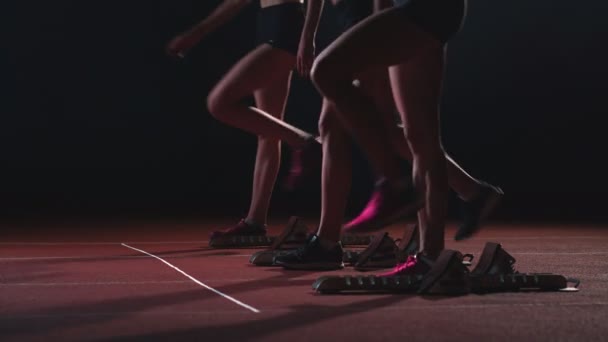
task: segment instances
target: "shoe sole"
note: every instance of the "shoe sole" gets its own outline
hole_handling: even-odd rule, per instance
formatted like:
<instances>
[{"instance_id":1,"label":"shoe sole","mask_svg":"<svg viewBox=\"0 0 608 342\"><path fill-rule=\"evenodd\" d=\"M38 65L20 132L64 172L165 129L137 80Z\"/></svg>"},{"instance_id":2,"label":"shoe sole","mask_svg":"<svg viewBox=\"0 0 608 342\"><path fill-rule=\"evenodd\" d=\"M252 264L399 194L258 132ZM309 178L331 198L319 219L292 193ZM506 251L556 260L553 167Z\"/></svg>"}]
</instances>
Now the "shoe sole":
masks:
<instances>
[{"instance_id":1,"label":"shoe sole","mask_svg":"<svg viewBox=\"0 0 608 342\"><path fill-rule=\"evenodd\" d=\"M485 221L491 214L496 208L502 200L505 194L498 188L502 192L494 192L486 203L486 205L482 208L481 213L479 217L477 227L465 235L460 238L457 233L454 238L455 241L460 241L465 240L470 238L478 232L481 228Z\"/></svg>"}]
</instances>

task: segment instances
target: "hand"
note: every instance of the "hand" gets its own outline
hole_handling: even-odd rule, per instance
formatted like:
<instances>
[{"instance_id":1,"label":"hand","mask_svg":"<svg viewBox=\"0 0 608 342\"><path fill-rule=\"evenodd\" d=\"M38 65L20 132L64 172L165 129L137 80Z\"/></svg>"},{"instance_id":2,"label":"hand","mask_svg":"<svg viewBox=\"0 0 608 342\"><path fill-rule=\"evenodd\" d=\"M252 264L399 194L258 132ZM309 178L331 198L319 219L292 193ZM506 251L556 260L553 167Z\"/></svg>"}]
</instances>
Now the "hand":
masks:
<instances>
[{"instance_id":1,"label":"hand","mask_svg":"<svg viewBox=\"0 0 608 342\"><path fill-rule=\"evenodd\" d=\"M302 39L299 45L297 57L297 63L296 65L298 73L303 77L309 77L310 71L312 67L314 61L315 55L315 47L313 41L306 39Z\"/></svg>"},{"instance_id":2,"label":"hand","mask_svg":"<svg viewBox=\"0 0 608 342\"><path fill-rule=\"evenodd\" d=\"M170 41L166 48L167 55L174 57L184 58L185 54L194 46L196 45L197 41L192 35L186 34L181 34L176 37Z\"/></svg>"}]
</instances>

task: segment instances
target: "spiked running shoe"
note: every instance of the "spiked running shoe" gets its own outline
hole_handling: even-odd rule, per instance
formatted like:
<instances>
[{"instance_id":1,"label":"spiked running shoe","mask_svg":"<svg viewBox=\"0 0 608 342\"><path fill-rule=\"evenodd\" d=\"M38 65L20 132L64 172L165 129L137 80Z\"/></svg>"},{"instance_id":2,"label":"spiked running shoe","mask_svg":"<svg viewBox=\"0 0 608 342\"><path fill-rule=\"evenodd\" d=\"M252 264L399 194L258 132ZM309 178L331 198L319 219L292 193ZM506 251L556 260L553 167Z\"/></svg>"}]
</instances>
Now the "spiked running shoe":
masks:
<instances>
[{"instance_id":1,"label":"spiked running shoe","mask_svg":"<svg viewBox=\"0 0 608 342\"><path fill-rule=\"evenodd\" d=\"M265 236L267 231L265 225L250 224L243 219L241 219L238 224L232 227L222 230L212 232L210 238L212 240L219 238L234 236Z\"/></svg>"},{"instance_id":2,"label":"spiked running shoe","mask_svg":"<svg viewBox=\"0 0 608 342\"><path fill-rule=\"evenodd\" d=\"M479 194L473 199L469 201L462 201L462 211L463 222L453 238L457 241L468 239L478 232L484 219L488 217L496 207L504 195L504 192L499 188L486 183L481 183L482 188Z\"/></svg>"},{"instance_id":3,"label":"spiked running shoe","mask_svg":"<svg viewBox=\"0 0 608 342\"><path fill-rule=\"evenodd\" d=\"M420 254L410 255L405 262L398 264L392 271L379 275L382 277L389 277L411 275L424 275L429 272L433 265L434 261Z\"/></svg>"},{"instance_id":4,"label":"spiked running shoe","mask_svg":"<svg viewBox=\"0 0 608 342\"><path fill-rule=\"evenodd\" d=\"M288 254L274 257L273 263L286 269L295 270L335 270L344 268L343 257L343 250L340 243L335 244L330 250L323 247L318 236L312 235L306 244L298 249Z\"/></svg>"},{"instance_id":5,"label":"spiked running shoe","mask_svg":"<svg viewBox=\"0 0 608 342\"><path fill-rule=\"evenodd\" d=\"M344 225L343 231L349 233L360 233L379 230L389 225L406 216L416 212L424 205L423 201L414 190L411 186L404 189L398 189L390 184L385 180L380 180L377 184L370 200L362 212L354 219Z\"/></svg>"}]
</instances>

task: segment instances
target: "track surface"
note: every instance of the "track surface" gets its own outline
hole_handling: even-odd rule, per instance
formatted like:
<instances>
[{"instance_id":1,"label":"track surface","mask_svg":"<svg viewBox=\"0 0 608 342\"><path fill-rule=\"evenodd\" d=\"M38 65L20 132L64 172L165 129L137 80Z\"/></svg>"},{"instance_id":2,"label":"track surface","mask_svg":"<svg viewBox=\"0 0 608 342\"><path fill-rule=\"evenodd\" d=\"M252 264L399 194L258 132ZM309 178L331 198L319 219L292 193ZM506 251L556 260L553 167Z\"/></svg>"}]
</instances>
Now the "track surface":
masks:
<instances>
[{"instance_id":1,"label":"track surface","mask_svg":"<svg viewBox=\"0 0 608 342\"><path fill-rule=\"evenodd\" d=\"M598 341L608 339L608 286L608 227L544 224L491 224L472 240L457 243L451 240L455 228L451 224L446 234L447 247L478 256L486 241L500 242L517 260L517 269L522 272L551 272L579 278L581 291L574 293L509 293L455 297L423 297L407 295L315 295L310 286L319 275L356 273L350 268L337 272L297 272L251 266L247 258L258 249L216 250L207 247L207 234L222 222L87 222L59 224L25 232L13 225L0 234L0 341L95 340L140 340L287 341L368 341L372 340L409 341ZM271 233L278 233L284 222L278 221L271 224ZM392 237L399 237L399 224L390 228Z\"/></svg>"}]
</instances>

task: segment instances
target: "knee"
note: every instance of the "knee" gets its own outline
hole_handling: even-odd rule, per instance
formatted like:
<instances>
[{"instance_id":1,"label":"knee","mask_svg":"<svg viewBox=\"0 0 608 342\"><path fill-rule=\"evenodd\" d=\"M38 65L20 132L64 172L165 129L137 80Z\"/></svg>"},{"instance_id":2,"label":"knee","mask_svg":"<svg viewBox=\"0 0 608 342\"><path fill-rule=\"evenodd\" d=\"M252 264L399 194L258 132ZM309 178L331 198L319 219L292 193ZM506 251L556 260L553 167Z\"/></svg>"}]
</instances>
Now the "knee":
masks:
<instances>
[{"instance_id":1,"label":"knee","mask_svg":"<svg viewBox=\"0 0 608 342\"><path fill-rule=\"evenodd\" d=\"M319 57L314 61L310 74L311 79L313 83L320 92L324 95L324 90L328 87L327 83L330 82L330 72L327 67L327 63L325 58Z\"/></svg>"},{"instance_id":2,"label":"knee","mask_svg":"<svg viewBox=\"0 0 608 342\"><path fill-rule=\"evenodd\" d=\"M230 102L222 91L218 89L213 89L207 98L207 108L209 112L213 117L219 121L224 122L228 121L229 117L228 110Z\"/></svg>"}]
</instances>

